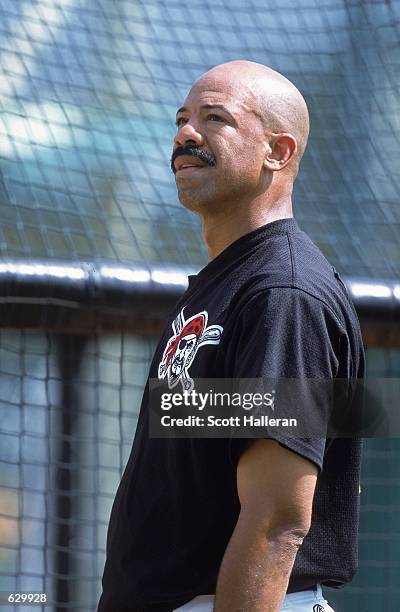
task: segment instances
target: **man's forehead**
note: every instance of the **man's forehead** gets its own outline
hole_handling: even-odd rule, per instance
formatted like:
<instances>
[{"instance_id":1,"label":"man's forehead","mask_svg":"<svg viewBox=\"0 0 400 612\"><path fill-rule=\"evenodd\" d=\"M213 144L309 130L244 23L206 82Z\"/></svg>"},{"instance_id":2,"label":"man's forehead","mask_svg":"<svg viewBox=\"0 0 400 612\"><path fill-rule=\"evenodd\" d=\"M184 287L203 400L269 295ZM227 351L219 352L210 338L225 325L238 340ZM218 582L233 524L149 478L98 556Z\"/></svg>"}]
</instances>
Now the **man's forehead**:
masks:
<instances>
[{"instance_id":1,"label":"man's forehead","mask_svg":"<svg viewBox=\"0 0 400 612\"><path fill-rule=\"evenodd\" d=\"M251 104L251 88L244 82L240 84L236 81L232 79L213 77L206 75L196 82L190 90L188 95L182 105L187 108L192 105L213 104L223 104L229 109L234 110L242 107L248 109L249 103Z\"/></svg>"}]
</instances>

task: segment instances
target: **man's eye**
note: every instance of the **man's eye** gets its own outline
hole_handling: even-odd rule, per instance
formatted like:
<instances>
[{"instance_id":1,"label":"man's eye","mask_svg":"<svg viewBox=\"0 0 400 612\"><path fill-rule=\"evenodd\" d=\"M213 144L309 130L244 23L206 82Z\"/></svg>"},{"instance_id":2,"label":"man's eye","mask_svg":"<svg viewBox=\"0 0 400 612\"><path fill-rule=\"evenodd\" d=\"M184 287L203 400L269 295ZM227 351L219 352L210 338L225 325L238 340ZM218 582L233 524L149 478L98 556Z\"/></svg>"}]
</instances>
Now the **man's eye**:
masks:
<instances>
[{"instance_id":1,"label":"man's eye","mask_svg":"<svg viewBox=\"0 0 400 612\"><path fill-rule=\"evenodd\" d=\"M180 117L176 119L176 126L179 128L187 122L187 119L183 117Z\"/></svg>"},{"instance_id":2,"label":"man's eye","mask_svg":"<svg viewBox=\"0 0 400 612\"><path fill-rule=\"evenodd\" d=\"M212 121L223 122L223 118L221 116L214 114L209 114L207 118L208 120Z\"/></svg>"}]
</instances>

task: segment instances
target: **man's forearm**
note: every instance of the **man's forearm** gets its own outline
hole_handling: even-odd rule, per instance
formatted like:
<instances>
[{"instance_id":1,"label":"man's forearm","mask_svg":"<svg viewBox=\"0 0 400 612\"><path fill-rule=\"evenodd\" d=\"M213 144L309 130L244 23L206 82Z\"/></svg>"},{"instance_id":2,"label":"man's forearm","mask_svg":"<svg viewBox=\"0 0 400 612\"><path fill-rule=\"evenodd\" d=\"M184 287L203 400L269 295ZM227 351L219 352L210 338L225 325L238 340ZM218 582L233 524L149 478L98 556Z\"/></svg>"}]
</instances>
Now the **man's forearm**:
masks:
<instances>
[{"instance_id":1,"label":"man's forearm","mask_svg":"<svg viewBox=\"0 0 400 612\"><path fill-rule=\"evenodd\" d=\"M218 579L214 612L278 612L285 595L290 575L298 549L303 539L304 534L297 533L293 530L277 529L264 533L260 530L250 529L238 519L238 523L227 548L221 565Z\"/></svg>"}]
</instances>

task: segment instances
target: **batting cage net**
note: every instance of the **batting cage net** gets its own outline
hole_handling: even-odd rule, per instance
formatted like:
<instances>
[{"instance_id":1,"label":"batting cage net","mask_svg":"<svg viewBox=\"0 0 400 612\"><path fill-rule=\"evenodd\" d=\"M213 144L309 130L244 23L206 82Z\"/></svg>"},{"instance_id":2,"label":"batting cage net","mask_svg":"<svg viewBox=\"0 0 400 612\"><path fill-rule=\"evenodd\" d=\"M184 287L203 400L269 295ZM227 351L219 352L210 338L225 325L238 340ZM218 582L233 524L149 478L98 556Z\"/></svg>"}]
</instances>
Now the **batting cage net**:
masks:
<instances>
[{"instance_id":1,"label":"batting cage net","mask_svg":"<svg viewBox=\"0 0 400 612\"><path fill-rule=\"evenodd\" d=\"M400 254L398 235L399 124L400 4L395 0L181 0L0 0L1 98L0 135L0 307L1 316L0 379L0 595L16 592L47 592L49 601L36 608L52 611L95 609L104 561L105 535L112 500L131 446L142 389L163 316L184 285L185 266L199 268L206 261L198 221L179 205L169 165L175 115L193 81L212 65L240 57L266 64L288 76L305 95L312 118L309 144L296 185L294 201L296 219L346 278L358 280L352 294L363 314L370 376L398 377L400 368L399 333L395 325L399 302ZM399 473L400 444L394 440L367 440L361 498L360 570L354 582L341 593L328 595L342 612L371 610L394 611L400 609L399 569L400 533L396 514L400 503ZM1 610L13 610L10 604L0 603Z\"/></svg>"}]
</instances>

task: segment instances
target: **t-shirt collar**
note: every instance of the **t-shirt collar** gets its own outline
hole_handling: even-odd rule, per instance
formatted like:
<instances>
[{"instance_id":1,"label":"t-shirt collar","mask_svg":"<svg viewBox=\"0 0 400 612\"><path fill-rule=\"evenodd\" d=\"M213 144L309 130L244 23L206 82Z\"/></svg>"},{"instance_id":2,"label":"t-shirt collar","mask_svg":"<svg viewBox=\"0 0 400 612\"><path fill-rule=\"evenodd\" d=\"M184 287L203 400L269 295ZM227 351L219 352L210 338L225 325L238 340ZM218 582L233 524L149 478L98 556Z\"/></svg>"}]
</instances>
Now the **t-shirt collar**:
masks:
<instances>
[{"instance_id":1,"label":"t-shirt collar","mask_svg":"<svg viewBox=\"0 0 400 612\"><path fill-rule=\"evenodd\" d=\"M208 263L205 267L201 269L197 275L191 275L188 277L189 283L189 288L200 280L204 280L209 277L214 275L244 253L255 247L260 243L271 237L276 235L296 232L300 231L298 224L294 218L285 218L271 222L256 229L242 236L228 246L216 257Z\"/></svg>"}]
</instances>

